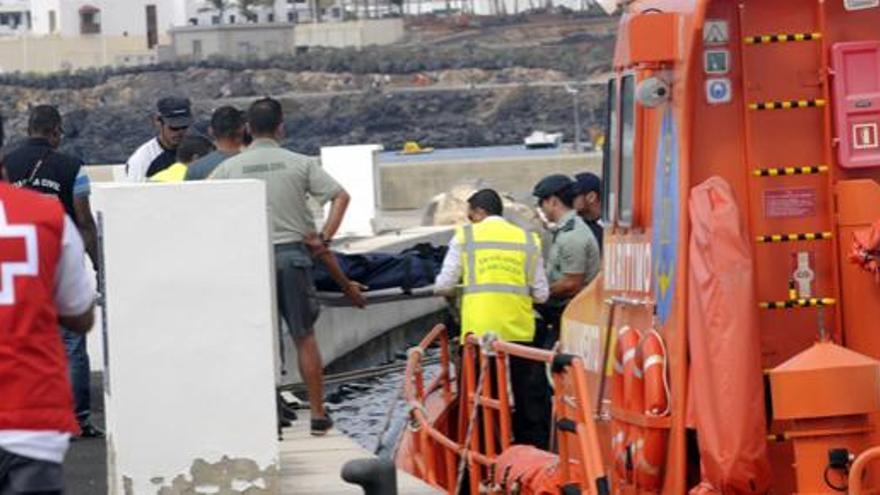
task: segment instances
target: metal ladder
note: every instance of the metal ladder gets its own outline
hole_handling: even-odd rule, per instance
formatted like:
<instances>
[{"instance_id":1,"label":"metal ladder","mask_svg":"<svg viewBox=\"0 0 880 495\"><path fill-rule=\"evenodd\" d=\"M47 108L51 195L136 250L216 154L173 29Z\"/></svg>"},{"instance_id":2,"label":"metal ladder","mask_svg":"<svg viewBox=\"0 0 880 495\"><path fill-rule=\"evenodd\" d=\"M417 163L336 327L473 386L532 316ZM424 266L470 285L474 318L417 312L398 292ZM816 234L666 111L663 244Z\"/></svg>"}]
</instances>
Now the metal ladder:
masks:
<instances>
[{"instance_id":1,"label":"metal ladder","mask_svg":"<svg viewBox=\"0 0 880 495\"><path fill-rule=\"evenodd\" d=\"M761 310L793 310L810 307L819 308L819 333L824 334L823 308L829 307L833 312L833 338L840 340L841 317L837 307L840 294L836 219L834 196L834 159L832 117L830 105L829 49L826 43L826 27L825 0L815 0L816 28L812 32L747 33L746 1L739 3L739 19L742 32L741 43L742 80L744 136L746 158L750 168L749 191L765 191L768 177L783 177L788 185L795 186L804 181L803 176L818 175L824 176L823 185L818 194L826 195L826 211L817 214L816 227L807 232L756 232L754 250L759 250L770 244L783 243L791 244L790 253L794 254L807 243L830 242L832 259L826 261L830 266L830 279L825 294L814 294L810 297L801 297L793 288L793 282L789 279L789 290L786 298L757 302ZM810 43L815 45L819 62L818 83L822 93L815 99L805 99L795 94L792 99L765 101L752 101L749 96L752 91L747 59L754 50L776 49L782 58L787 52L781 45L792 45ZM753 122L769 112L785 112L789 119L816 119L816 125L821 126L822 156L810 164L769 164L755 149L754 142L765 137L754 134ZM761 214L752 210L749 224L754 225L754 216ZM774 77L787 77L786 73ZM820 265L817 258L813 266Z\"/></svg>"}]
</instances>

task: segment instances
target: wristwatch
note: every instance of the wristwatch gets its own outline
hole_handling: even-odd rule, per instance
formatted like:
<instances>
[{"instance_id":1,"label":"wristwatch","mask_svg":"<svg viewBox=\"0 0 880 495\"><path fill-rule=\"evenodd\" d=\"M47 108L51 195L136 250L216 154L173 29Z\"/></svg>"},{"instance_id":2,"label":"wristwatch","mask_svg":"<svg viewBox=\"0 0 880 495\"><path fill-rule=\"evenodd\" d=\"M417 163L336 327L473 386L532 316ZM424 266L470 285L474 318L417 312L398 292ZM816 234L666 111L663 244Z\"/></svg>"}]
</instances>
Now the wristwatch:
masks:
<instances>
[{"instance_id":1,"label":"wristwatch","mask_svg":"<svg viewBox=\"0 0 880 495\"><path fill-rule=\"evenodd\" d=\"M319 234L319 238L325 247L329 247L332 241L333 240L329 238L322 232L320 233Z\"/></svg>"}]
</instances>

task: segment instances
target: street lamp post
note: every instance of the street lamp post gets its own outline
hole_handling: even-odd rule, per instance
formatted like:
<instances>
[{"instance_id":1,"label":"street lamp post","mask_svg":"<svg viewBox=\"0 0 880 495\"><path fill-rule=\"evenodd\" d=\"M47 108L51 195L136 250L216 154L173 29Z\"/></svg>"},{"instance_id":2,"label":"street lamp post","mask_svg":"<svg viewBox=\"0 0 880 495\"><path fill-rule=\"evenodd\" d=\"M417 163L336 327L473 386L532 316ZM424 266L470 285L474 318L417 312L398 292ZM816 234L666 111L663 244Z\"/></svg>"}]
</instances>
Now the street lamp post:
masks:
<instances>
[{"instance_id":1,"label":"street lamp post","mask_svg":"<svg viewBox=\"0 0 880 495\"><path fill-rule=\"evenodd\" d=\"M579 98L578 100L579 89L576 88L569 85L566 85L564 90L573 96L574 127L574 145L575 151L581 151L581 131L579 111Z\"/></svg>"}]
</instances>

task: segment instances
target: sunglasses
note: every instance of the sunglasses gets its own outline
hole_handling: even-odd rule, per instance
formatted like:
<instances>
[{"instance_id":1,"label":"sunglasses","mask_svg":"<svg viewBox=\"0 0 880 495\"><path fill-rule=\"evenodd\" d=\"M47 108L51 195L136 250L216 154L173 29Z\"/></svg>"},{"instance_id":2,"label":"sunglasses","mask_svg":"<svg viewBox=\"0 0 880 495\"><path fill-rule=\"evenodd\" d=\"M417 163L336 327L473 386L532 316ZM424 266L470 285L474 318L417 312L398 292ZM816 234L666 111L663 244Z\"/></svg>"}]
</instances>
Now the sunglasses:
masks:
<instances>
[{"instance_id":1,"label":"sunglasses","mask_svg":"<svg viewBox=\"0 0 880 495\"><path fill-rule=\"evenodd\" d=\"M160 118L159 121L166 127L170 130L176 132L184 131L188 129L190 127L189 125L179 126L172 126L166 123L165 119Z\"/></svg>"}]
</instances>

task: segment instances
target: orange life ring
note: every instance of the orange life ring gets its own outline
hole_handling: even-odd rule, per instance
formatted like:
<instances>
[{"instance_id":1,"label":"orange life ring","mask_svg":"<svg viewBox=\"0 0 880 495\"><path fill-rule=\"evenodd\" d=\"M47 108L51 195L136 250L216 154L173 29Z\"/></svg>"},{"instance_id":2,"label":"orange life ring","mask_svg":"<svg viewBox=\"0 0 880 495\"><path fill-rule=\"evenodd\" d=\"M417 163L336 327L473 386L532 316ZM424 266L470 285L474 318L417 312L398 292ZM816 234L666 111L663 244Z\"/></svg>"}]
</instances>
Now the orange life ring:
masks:
<instances>
[{"instance_id":1,"label":"orange life ring","mask_svg":"<svg viewBox=\"0 0 880 495\"><path fill-rule=\"evenodd\" d=\"M612 403L617 407L636 413L640 413L644 410L643 381L641 366L641 357L638 352L641 335L637 330L629 326L623 326L618 333L615 352L614 377L612 388ZM630 481L631 476L628 461L633 462L634 458L634 448L640 436L639 428L616 420L612 423L612 450L614 457L615 470L620 480Z\"/></svg>"},{"instance_id":2,"label":"orange life ring","mask_svg":"<svg viewBox=\"0 0 880 495\"><path fill-rule=\"evenodd\" d=\"M641 344L641 352L643 360L644 386L644 415L649 416L660 417L668 415L670 411L669 386L667 375L667 355L665 345L661 336L657 331L652 329L647 332ZM636 453L636 481L638 486L649 489L655 490L660 488L662 481L667 448L667 431L663 429L651 428L645 428L637 444Z\"/></svg>"}]
</instances>

